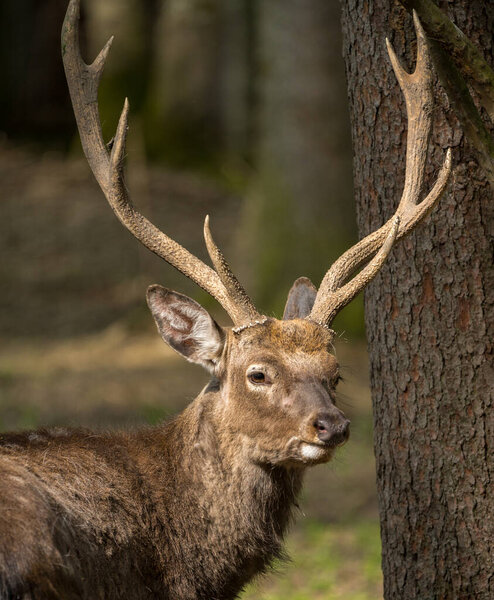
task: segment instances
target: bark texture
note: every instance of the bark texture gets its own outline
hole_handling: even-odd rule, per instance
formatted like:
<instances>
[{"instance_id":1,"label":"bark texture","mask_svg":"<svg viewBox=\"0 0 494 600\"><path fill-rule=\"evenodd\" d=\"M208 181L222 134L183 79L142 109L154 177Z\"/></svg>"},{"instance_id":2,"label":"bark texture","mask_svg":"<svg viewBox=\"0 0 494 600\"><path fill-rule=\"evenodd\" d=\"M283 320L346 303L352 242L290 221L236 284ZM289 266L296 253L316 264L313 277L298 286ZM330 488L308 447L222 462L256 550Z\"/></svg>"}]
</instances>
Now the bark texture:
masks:
<instances>
[{"instance_id":1,"label":"bark texture","mask_svg":"<svg viewBox=\"0 0 494 600\"><path fill-rule=\"evenodd\" d=\"M494 206L492 191L476 162L442 90L436 89L437 106L426 185L433 181L446 147L453 146L455 167L449 191L426 222L394 249L386 265L366 292L366 320L371 366L371 381L375 415L375 443L386 599L488 599L494 597L494 420L493 405L494 273L493 260ZM414 67L415 43L411 19L399 4L383 0L343 1L344 52L348 79L355 161L354 173L359 227L361 237L380 226L392 214L398 203L404 176L406 132L405 108L385 50L384 37L388 36L406 66ZM441 6L472 41L480 47L489 63L493 64L494 3L460 0Z\"/></svg>"}]
</instances>

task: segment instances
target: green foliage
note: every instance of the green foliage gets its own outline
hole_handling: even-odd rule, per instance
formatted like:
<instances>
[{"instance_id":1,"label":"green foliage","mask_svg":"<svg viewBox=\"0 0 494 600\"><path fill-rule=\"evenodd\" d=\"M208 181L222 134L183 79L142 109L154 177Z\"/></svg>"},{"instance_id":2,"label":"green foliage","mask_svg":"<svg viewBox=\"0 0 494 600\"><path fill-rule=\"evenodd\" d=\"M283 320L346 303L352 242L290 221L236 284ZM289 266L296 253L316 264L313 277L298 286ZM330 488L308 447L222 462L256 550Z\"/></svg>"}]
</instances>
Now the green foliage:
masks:
<instances>
[{"instance_id":1,"label":"green foliage","mask_svg":"<svg viewBox=\"0 0 494 600\"><path fill-rule=\"evenodd\" d=\"M363 293L361 293L346 307L338 314L333 323L332 327L336 332L339 335L353 339L365 337L364 310Z\"/></svg>"},{"instance_id":2,"label":"green foliage","mask_svg":"<svg viewBox=\"0 0 494 600\"><path fill-rule=\"evenodd\" d=\"M39 412L35 406L27 404L25 405L8 406L4 412L5 414L0 415L0 431L7 429L12 429L11 423L15 423L15 429L33 429L39 426L40 423ZM0 381L0 385L4 386L6 382L4 377Z\"/></svg>"}]
</instances>

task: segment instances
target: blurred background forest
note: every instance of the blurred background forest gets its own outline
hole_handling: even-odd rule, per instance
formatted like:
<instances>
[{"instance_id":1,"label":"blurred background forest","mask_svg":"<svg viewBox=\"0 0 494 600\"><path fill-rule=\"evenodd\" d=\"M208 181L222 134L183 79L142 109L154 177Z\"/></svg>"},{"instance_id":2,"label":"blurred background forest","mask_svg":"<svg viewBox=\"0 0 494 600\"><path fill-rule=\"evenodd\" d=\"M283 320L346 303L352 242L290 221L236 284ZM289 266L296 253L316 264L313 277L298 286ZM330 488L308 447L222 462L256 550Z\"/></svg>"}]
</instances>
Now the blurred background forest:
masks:
<instances>
[{"instance_id":1,"label":"blurred background forest","mask_svg":"<svg viewBox=\"0 0 494 600\"><path fill-rule=\"evenodd\" d=\"M100 88L100 111L105 139L111 140L125 96L132 105L127 157L127 182L136 205L156 225L206 262L202 231L205 214L210 214L213 233L260 311L280 317L291 282L303 274L318 284L332 261L356 239L352 179L352 155L340 27L340 3L334 0L84 0L81 13L82 45L85 62L91 62L110 35L116 35ZM94 181L81 150L61 62L60 33L67 0L2 0L0 7L0 59L4 78L0 90L0 179L2 194L0 229L0 429L59 424L111 427L156 422L183 407L199 390L206 377L170 352L157 338L143 297L147 285L156 282L191 295L228 324L209 296L143 248L119 224ZM337 348L347 381L342 386L341 403L352 420L352 440L333 465L312 470L296 528L288 543L295 563L281 568L282 574L249 590L245 598L375 599L381 595L380 556L372 448L372 419L368 388L361 298L343 311L333 326L344 336Z\"/></svg>"}]
</instances>

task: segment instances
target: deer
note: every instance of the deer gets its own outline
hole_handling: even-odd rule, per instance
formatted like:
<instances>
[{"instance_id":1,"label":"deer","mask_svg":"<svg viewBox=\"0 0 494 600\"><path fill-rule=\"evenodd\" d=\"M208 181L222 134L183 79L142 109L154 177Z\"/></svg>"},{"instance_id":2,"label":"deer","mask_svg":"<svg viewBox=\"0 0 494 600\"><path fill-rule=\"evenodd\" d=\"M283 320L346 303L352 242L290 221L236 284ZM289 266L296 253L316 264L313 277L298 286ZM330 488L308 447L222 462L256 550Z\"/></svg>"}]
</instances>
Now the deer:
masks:
<instances>
[{"instance_id":1,"label":"deer","mask_svg":"<svg viewBox=\"0 0 494 600\"><path fill-rule=\"evenodd\" d=\"M318 289L305 276L296 280L289 292L282 320L258 312L212 237L209 218L205 219L204 238L213 268L205 264L147 220L133 205L124 182L123 162L129 110L128 100L124 105L111 148L103 140L98 109L98 87L112 37L91 65L84 64L78 42L79 0L70 0L62 30L63 61L83 149L90 167L109 204L122 224L145 246L188 277L217 300L232 320L233 327L221 327L196 300L156 284L147 289L147 301L162 339L187 360L203 366L211 375L209 383L179 416L155 426L129 431L92 432L87 430L59 428L0 434L0 598L31 600L113 599L230 600L237 597L249 580L268 569L275 558L283 556L283 542L307 468L328 462L349 436L349 421L336 404L335 392L340 372L333 348L335 333L330 327L335 316L376 276L396 240L406 236L429 214L445 190L451 169L451 150L447 152L435 184L422 201L421 195L433 107L431 66L425 35L416 16L417 50L416 70L411 74L404 70L388 41L389 58L406 100L409 125L403 195L395 214L386 223L345 252L328 270Z\"/></svg>"}]
</instances>

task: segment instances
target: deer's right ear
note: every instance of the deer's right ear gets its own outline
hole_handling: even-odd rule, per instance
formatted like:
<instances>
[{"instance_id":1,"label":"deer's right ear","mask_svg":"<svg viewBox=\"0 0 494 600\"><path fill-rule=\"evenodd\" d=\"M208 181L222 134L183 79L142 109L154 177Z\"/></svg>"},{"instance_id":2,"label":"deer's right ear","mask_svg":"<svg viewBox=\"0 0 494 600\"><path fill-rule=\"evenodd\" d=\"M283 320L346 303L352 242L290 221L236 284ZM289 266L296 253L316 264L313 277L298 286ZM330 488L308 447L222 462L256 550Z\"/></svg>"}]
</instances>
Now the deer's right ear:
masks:
<instances>
[{"instance_id":1,"label":"deer's right ear","mask_svg":"<svg viewBox=\"0 0 494 600\"><path fill-rule=\"evenodd\" d=\"M212 372L218 362L223 350L225 338L224 332L204 308L188 297L158 285L151 285L147 291L147 301L162 338L174 349L190 361L200 364Z\"/></svg>"},{"instance_id":2,"label":"deer's right ear","mask_svg":"<svg viewBox=\"0 0 494 600\"><path fill-rule=\"evenodd\" d=\"M306 277L299 277L294 283L289 292L284 311L283 320L290 320L298 318L302 319L309 315L314 304L317 293L317 290L313 283Z\"/></svg>"}]
</instances>

